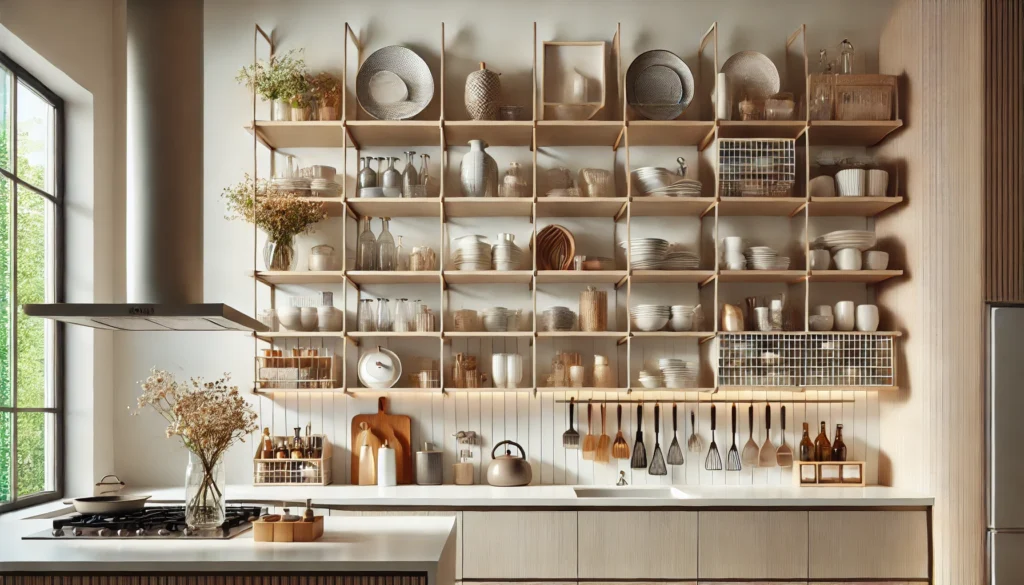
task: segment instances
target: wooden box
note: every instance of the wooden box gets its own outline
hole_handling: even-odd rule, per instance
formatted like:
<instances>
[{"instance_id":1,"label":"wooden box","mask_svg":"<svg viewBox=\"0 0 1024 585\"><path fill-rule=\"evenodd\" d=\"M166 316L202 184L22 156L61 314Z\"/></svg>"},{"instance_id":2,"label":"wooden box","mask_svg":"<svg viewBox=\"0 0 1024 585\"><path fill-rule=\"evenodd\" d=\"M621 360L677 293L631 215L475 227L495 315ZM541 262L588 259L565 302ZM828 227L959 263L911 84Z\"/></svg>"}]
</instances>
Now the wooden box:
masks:
<instances>
[{"instance_id":1,"label":"wooden box","mask_svg":"<svg viewBox=\"0 0 1024 585\"><path fill-rule=\"evenodd\" d=\"M793 475L795 484L804 487L865 487L865 463L857 461L833 462L812 462L796 461L793 466Z\"/></svg>"},{"instance_id":2,"label":"wooden box","mask_svg":"<svg viewBox=\"0 0 1024 585\"><path fill-rule=\"evenodd\" d=\"M312 522L299 521L295 522L269 521L262 518L253 523L253 541L258 542L312 542L324 535L324 521L323 516L315 516Z\"/></svg>"}]
</instances>

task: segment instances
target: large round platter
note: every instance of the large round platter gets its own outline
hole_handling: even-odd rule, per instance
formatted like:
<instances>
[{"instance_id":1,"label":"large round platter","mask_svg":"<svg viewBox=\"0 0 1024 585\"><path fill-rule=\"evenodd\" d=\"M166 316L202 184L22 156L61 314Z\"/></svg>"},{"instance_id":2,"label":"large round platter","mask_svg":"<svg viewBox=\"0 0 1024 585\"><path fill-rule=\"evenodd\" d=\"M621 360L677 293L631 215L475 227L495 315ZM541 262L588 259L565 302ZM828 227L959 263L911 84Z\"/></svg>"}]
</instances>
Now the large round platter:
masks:
<instances>
[{"instance_id":1,"label":"large round platter","mask_svg":"<svg viewBox=\"0 0 1024 585\"><path fill-rule=\"evenodd\" d=\"M667 50L652 50L641 54L634 59L627 70L626 82L627 101L640 115L653 120L673 120L684 112L692 100L694 93L694 81L691 71L681 58ZM656 98L674 97L676 93L676 81L666 76L671 71L678 77L679 99L671 103L643 103L643 98L652 96Z\"/></svg>"},{"instance_id":2,"label":"large round platter","mask_svg":"<svg viewBox=\"0 0 1024 585\"><path fill-rule=\"evenodd\" d=\"M777 69L773 62L764 54L754 51L741 51L731 56L722 66L721 72L726 74L730 92L734 97L734 104L744 99L763 100L780 92L780 77Z\"/></svg>"},{"instance_id":3,"label":"large round platter","mask_svg":"<svg viewBox=\"0 0 1024 585\"><path fill-rule=\"evenodd\" d=\"M356 97L361 107L372 117L383 120L402 120L412 118L424 110L434 97L434 83L431 71L424 60L411 50L405 47L394 45L379 49L368 57L359 68L356 80ZM396 86L399 80L405 84L407 91L405 99L390 103L380 103L374 96L386 96L403 95ZM389 72L398 78L385 74L379 75L383 72Z\"/></svg>"}]
</instances>

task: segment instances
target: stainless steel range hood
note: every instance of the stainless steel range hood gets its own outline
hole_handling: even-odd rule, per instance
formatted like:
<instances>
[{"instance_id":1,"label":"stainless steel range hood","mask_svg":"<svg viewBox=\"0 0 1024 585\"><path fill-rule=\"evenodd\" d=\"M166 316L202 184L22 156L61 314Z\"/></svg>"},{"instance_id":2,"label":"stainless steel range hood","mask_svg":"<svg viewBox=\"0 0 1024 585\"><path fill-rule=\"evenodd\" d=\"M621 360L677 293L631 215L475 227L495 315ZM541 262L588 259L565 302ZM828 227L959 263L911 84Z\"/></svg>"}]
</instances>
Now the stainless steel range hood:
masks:
<instances>
[{"instance_id":1,"label":"stainless steel range hood","mask_svg":"<svg viewBox=\"0 0 1024 585\"><path fill-rule=\"evenodd\" d=\"M127 0L127 197L126 214L127 304L24 304L24 314L101 329L168 331L267 330L260 322L226 305L203 303L203 0Z\"/></svg>"}]
</instances>

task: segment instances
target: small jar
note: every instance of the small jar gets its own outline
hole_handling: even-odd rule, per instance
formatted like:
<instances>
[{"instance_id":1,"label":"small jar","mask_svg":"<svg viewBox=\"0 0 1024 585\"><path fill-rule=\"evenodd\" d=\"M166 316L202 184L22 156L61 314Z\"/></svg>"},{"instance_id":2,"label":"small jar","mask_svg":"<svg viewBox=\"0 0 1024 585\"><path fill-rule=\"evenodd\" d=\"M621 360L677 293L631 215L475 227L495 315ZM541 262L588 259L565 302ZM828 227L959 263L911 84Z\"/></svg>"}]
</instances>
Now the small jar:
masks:
<instances>
[{"instance_id":1,"label":"small jar","mask_svg":"<svg viewBox=\"0 0 1024 585\"><path fill-rule=\"evenodd\" d=\"M312 247L310 253L308 267L310 271L330 271L337 270L337 255L333 246L324 244Z\"/></svg>"}]
</instances>

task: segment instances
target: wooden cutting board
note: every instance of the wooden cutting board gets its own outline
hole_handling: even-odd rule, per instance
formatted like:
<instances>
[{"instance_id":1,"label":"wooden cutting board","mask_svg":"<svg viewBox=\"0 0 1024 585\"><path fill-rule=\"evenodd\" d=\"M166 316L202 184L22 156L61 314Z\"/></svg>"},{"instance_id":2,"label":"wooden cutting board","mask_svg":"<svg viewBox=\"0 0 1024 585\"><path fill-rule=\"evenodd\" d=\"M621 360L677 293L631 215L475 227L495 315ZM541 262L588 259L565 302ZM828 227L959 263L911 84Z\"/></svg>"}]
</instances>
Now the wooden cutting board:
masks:
<instances>
[{"instance_id":1,"label":"wooden cutting board","mask_svg":"<svg viewBox=\"0 0 1024 585\"><path fill-rule=\"evenodd\" d=\"M359 459L358 455L360 446L357 442L360 432L360 423L366 422L381 444L386 440L395 451L397 483L401 485L413 483L412 451L410 442L411 420L409 416L403 415L394 415L386 413L386 398L380 397L378 401L378 411L373 414L362 414L354 416L351 422L351 440L350 444L351 458L351 483L357 486L359 473Z\"/></svg>"}]
</instances>

